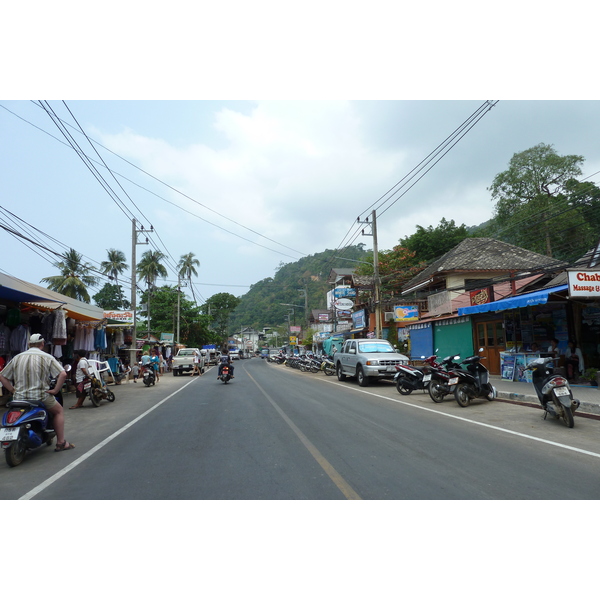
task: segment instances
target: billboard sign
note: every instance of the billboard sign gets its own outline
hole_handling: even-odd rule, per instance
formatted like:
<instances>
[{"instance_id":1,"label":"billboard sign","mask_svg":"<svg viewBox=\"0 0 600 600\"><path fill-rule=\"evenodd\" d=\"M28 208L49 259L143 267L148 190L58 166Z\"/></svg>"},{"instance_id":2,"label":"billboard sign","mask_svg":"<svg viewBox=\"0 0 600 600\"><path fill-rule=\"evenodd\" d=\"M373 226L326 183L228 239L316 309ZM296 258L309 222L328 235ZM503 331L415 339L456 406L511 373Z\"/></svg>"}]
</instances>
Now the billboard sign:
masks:
<instances>
[{"instance_id":1,"label":"billboard sign","mask_svg":"<svg viewBox=\"0 0 600 600\"><path fill-rule=\"evenodd\" d=\"M569 294L572 297L600 297L600 271L588 270L568 270Z\"/></svg>"},{"instance_id":2,"label":"billboard sign","mask_svg":"<svg viewBox=\"0 0 600 600\"><path fill-rule=\"evenodd\" d=\"M394 322L404 322L417 321L419 318L419 311L417 305L403 305L399 306L394 306Z\"/></svg>"}]
</instances>

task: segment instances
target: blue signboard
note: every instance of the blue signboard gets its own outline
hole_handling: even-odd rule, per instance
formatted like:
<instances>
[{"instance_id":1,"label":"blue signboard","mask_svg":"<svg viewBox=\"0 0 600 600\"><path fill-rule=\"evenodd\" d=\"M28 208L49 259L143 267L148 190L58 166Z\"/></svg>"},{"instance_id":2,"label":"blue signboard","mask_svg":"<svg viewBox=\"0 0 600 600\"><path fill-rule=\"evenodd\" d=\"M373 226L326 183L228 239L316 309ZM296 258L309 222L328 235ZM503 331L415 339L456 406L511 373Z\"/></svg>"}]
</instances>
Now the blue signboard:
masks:
<instances>
[{"instance_id":1,"label":"blue signboard","mask_svg":"<svg viewBox=\"0 0 600 600\"><path fill-rule=\"evenodd\" d=\"M333 292L334 298L338 298L355 297L356 295L356 289L352 288L342 288L338 287L333 290Z\"/></svg>"}]
</instances>

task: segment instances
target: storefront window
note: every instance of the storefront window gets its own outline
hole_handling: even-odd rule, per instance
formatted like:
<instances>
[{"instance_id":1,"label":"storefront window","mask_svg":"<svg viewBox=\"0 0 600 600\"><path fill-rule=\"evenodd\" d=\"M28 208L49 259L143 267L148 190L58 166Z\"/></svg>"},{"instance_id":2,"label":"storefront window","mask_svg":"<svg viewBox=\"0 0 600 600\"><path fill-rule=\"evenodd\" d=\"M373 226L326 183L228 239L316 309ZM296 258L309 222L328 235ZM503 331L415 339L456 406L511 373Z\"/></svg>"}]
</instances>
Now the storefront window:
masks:
<instances>
[{"instance_id":1,"label":"storefront window","mask_svg":"<svg viewBox=\"0 0 600 600\"><path fill-rule=\"evenodd\" d=\"M496 345L504 347L505 345L504 330L503 323L501 322L497 322L496 325Z\"/></svg>"}]
</instances>

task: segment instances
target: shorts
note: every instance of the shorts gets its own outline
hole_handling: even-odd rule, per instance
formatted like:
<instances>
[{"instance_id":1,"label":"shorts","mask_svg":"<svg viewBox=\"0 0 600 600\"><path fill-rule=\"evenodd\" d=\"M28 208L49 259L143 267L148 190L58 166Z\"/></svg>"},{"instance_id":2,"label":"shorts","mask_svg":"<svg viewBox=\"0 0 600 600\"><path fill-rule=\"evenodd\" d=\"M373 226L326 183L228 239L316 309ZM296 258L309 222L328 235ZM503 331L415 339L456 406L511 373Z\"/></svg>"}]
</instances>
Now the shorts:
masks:
<instances>
[{"instance_id":1,"label":"shorts","mask_svg":"<svg viewBox=\"0 0 600 600\"><path fill-rule=\"evenodd\" d=\"M46 396L43 401L44 404L47 410L51 408L55 405L57 404L57 402L54 396L50 394L46 394Z\"/></svg>"},{"instance_id":2,"label":"shorts","mask_svg":"<svg viewBox=\"0 0 600 600\"><path fill-rule=\"evenodd\" d=\"M85 379L84 380L76 384L76 397L79 398L85 397L86 393L84 386L87 383L91 380Z\"/></svg>"}]
</instances>

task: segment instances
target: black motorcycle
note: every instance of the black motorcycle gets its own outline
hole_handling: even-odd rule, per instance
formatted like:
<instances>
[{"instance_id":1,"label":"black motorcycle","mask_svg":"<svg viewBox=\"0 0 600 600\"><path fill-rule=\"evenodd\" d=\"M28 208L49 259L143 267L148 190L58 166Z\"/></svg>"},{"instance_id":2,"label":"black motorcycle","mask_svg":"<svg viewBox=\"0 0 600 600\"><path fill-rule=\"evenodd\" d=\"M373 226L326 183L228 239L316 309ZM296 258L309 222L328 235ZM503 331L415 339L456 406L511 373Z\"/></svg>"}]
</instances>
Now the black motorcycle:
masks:
<instances>
[{"instance_id":1,"label":"black motorcycle","mask_svg":"<svg viewBox=\"0 0 600 600\"><path fill-rule=\"evenodd\" d=\"M437 356L434 355L427 358L421 357L426 364L421 367L416 367L408 365L396 365L397 372L394 378L397 390L402 395L409 395L415 390L423 390L428 391L431 379L431 368L440 368L440 364L436 360Z\"/></svg>"},{"instance_id":2,"label":"black motorcycle","mask_svg":"<svg viewBox=\"0 0 600 600\"><path fill-rule=\"evenodd\" d=\"M456 375L450 382L455 384L454 394L457 402L461 407L465 407L469 405L472 399L479 398L484 398L490 401L497 397L497 392L495 388L489 381L489 370L480 362L482 358L480 355L474 355L465 359L462 363L466 365L466 370L456 373Z\"/></svg>"},{"instance_id":3,"label":"black motorcycle","mask_svg":"<svg viewBox=\"0 0 600 600\"><path fill-rule=\"evenodd\" d=\"M557 419L562 419L569 428L574 428L574 413L580 404L579 400L573 398L572 391L566 378L554 373L554 367L553 362L558 358L547 357L535 359L527 365L526 370L531 370L533 386L544 411L544 420L548 414Z\"/></svg>"},{"instance_id":4,"label":"black motorcycle","mask_svg":"<svg viewBox=\"0 0 600 600\"><path fill-rule=\"evenodd\" d=\"M226 363L222 368L220 375L217 377L225 384L227 384L231 379L231 372L230 368Z\"/></svg>"},{"instance_id":5,"label":"black motorcycle","mask_svg":"<svg viewBox=\"0 0 600 600\"><path fill-rule=\"evenodd\" d=\"M142 372L142 380L144 384L148 387L151 385L155 385L156 379L154 368L149 364L141 366Z\"/></svg>"},{"instance_id":6,"label":"black motorcycle","mask_svg":"<svg viewBox=\"0 0 600 600\"><path fill-rule=\"evenodd\" d=\"M434 402L439 403L443 401L446 395L454 392L454 384L449 381L456 379L456 373L463 370L462 365L457 362L460 360L460 355L451 355L443 359L438 367L431 369L431 379L429 385L429 392L430 396Z\"/></svg>"}]
</instances>

